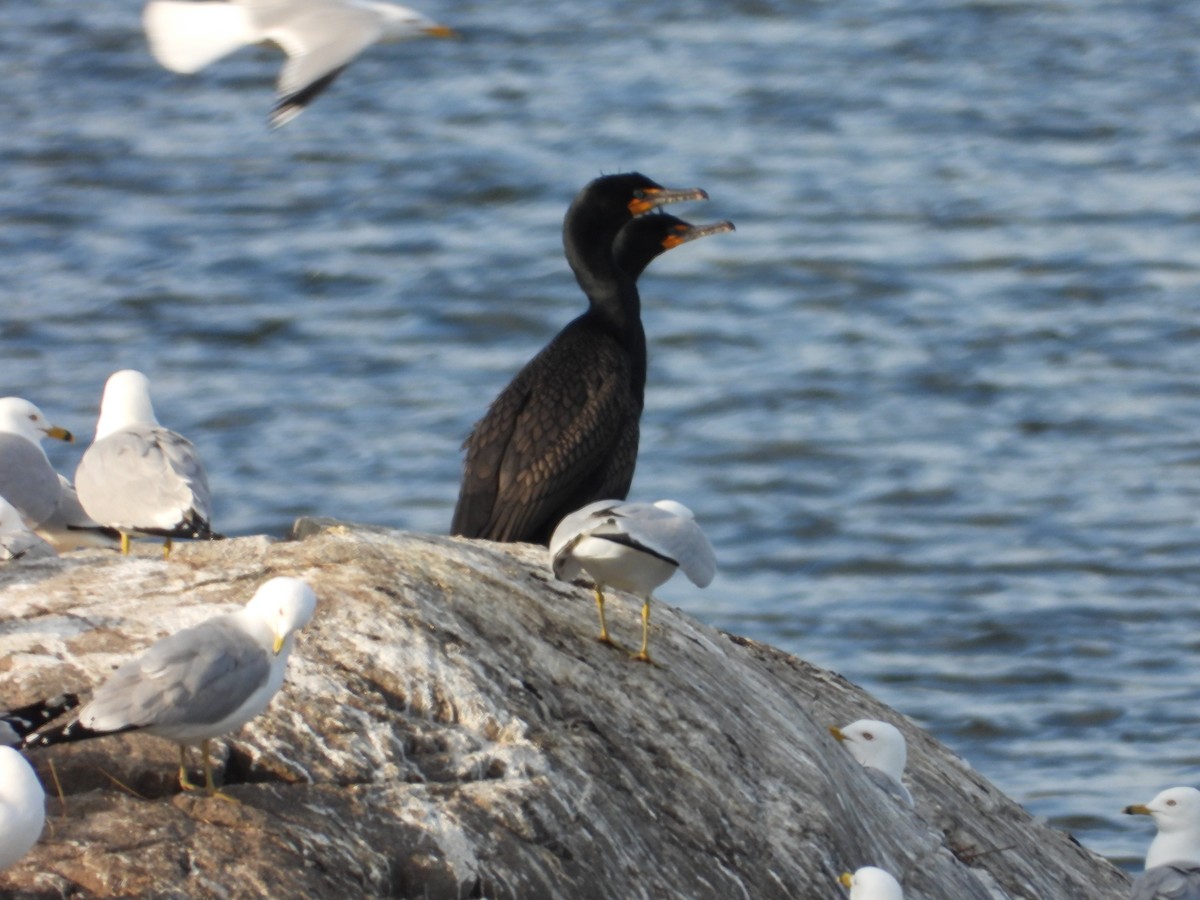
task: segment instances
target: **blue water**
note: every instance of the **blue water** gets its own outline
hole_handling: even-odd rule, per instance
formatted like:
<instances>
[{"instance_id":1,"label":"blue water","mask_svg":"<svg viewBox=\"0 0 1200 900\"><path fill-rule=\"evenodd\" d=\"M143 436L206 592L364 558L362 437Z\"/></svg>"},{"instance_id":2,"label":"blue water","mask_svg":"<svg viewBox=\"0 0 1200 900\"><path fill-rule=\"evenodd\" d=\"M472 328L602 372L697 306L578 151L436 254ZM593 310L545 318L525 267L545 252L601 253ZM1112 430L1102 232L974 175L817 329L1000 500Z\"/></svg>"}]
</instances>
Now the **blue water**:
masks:
<instances>
[{"instance_id":1,"label":"blue water","mask_svg":"<svg viewBox=\"0 0 1200 900\"><path fill-rule=\"evenodd\" d=\"M279 54L248 49L191 78L165 72L148 56L133 0L8 4L0 37L0 257L4 262L0 392L34 399L54 421L90 437L104 378L122 366L150 374L160 419L198 444L216 494L215 526L228 533L283 533L295 516L311 513L443 533L457 493L461 441L509 376L583 306L560 252L561 217L574 192L597 173L638 169L671 186L704 186L712 200L676 210L693 221L735 220L739 231L683 247L655 263L642 282L651 364L635 498L677 497L694 509L715 543L723 571L708 591L671 583L661 597L721 627L773 643L860 682L937 735L1016 799L1126 867L1139 864L1150 830L1117 812L1173 783L1200 783L1200 322L1195 295L1200 281L1200 3L843 0L839 3L586 0L508 4L421 0L422 10L460 30L462 39L372 47L298 120L274 133L264 128ZM83 444L48 448L61 471L72 473Z\"/></svg>"}]
</instances>

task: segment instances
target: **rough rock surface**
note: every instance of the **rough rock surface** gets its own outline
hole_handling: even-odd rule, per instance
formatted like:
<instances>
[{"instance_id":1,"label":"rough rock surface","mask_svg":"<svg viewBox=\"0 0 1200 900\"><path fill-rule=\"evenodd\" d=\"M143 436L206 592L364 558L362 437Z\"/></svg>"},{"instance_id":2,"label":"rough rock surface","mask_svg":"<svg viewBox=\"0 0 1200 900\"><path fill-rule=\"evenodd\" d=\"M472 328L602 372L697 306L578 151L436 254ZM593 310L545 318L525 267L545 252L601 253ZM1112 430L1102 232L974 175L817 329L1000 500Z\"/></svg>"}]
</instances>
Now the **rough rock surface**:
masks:
<instances>
[{"instance_id":1,"label":"rough rock surface","mask_svg":"<svg viewBox=\"0 0 1200 900\"><path fill-rule=\"evenodd\" d=\"M240 804L177 792L177 748L149 735L123 735L36 751L30 757L51 794L47 830L32 854L0 876L0 895L17 898L76 896L204 897L641 898L840 898L837 873L870 863L900 876L910 900L1117 898L1128 895L1126 876L1061 833L1039 824L927 735L844 679L766 646L716 631L660 603L654 610L652 647L660 666L646 666L597 641L592 592L551 580L542 548L499 545L306 520L296 541L254 538L179 546L166 563L150 545L132 559L99 550L0 567L0 705L14 706L67 689L88 689L155 638L244 603L263 580L284 573L309 579L321 599L316 618L300 636L284 688L267 713L222 743L226 789ZM873 785L826 729L862 716L894 720L910 739L909 781L917 809L904 809ZM610 599L610 626L631 645L638 639L638 601L619 593ZM52 761L66 804L53 797Z\"/></svg>"}]
</instances>

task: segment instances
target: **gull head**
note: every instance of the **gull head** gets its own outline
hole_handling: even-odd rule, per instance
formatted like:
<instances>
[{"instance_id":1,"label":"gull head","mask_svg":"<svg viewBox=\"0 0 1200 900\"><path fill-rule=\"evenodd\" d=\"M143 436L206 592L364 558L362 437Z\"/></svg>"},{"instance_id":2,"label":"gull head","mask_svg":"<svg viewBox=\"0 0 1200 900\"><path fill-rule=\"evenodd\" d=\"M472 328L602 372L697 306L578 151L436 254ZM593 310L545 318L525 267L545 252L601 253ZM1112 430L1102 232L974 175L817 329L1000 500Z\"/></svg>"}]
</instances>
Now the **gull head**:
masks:
<instances>
[{"instance_id":1,"label":"gull head","mask_svg":"<svg viewBox=\"0 0 1200 900\"><path fill-rule=\"evenodd\" d=\"M0 432L19 435L38 445L46 436L70 442L74 439L68 430L50 424L40 409L29 401L15 397L0 398Z\"/></svg>"},{"instance_id":2,"label":"gull head","mask_svg":"<svg viewBox=\"0 0 1200 900\"><path fill-rule=\"evenodd\" d=\"M378 14L383 25L384 33L381 40L391 42L420 37L454 38L458 36L454 30L431 19L418 11L396 4L384 2L374 2L368 5Z\"/></svg>"},{"instance_id":3,"label":"gull head","mask_svg":"<svg viewBox=\"0 0 1200 900\"><path fill-rule=\"evenodd\" d=\"M301 579L290 577L276 577L261 585L246 607L247 612L270 625L273 636L273 652L278 655L290 636L310 622L315 612L317 598L311 587Z\"/></svg>"},{"instance_id":4,"label":"gull head","mask_svg":"<svg viewBox=\"0 0 1200 900\"><path fill-rule=\"evenodd\" d=\"M107 380L102 397L96 432L96 440L133 425L159 426L151 403L149 379L139 371L128 369L113 373Z\"/></svg>"},{"instance_id":5,"label":"gull head","mask_svg":"<svg viewBox=\"0 0 1200 900\"><path fill-rule=\"evenodd\" d=\"M1147 869L1167 863L1184 862L1200 865L1200 791L1190 787L1172 787L1162 791L1147 803L1124 807L1123 813L1134 815L1146 815L1153 818L1157 827L1157 833L1148 850L1145 864Z\"/></svg>"},{"instance_id":6,"label":"gull head","mask_svg":"<svg viewBox=\"0 0 1200 900\"><path fill-rule=\"evenodd\" d=\"M843 873L838 880L840 884L850 889L849 900L903 900L902 888L895 878L883 869L871 866L860 868L853 873Z\"/></svg>"},{"instance_id":7,"label":"gull head","mask_svg":"<svg viewBox=\"0 0 1200 900\"><path fill-rule=\"evenodd\" d=\"M907 756L906 742L902 733L894 726L883 721L865 719L856 721L841 728L831 727L830 731L839 741L843 742L855 760L864 766L880 770L900 783L906 764Z\"/></svg>"}]
</instances>

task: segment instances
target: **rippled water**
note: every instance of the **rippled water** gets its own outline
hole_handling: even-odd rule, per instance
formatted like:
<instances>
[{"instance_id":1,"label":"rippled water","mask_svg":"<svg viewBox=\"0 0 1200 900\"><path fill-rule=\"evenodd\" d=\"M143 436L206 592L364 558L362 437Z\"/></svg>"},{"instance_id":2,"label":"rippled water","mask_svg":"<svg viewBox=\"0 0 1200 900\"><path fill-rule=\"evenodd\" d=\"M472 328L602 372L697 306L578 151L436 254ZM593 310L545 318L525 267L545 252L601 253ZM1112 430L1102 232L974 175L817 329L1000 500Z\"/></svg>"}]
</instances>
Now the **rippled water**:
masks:
<instances>
[{"instance_id":1,"label":"rippled water","mask_svg":"<svg viewBox=\"0 0 1200 900\"><path fill-rule=\"evenodd\" d=\"M161 420L195 439L210 471L221 531L282 533L297 514L317 513L435 532L446 530L457 489L460 440L509 376L583 306L560 251L561 216L575 191L596 174L636 168L671 186L703 185L713 199L682 211L694 221L733 218L739 231L678 249L642 279L651 364L635 497L675 496L693 507L716 543L723 570L709 591L672 583L661 595L719 626L771 642L858 680L930 729L1014 797L1126 866L1139 863L1149 824L1121 820L1117 810L1174 783L1198 783L1200 501L1200 186L1200 5L1193 2L777 2L421 2L421 9L461 30L462 40L374 47L297 121L273 134L264 127L278 55L247 50L190 79L162 71L146 54L136 2L45 0L8 6L0 36L0 250L5 266L0 392L33 398L55 421L89 435L104 377L129 365L151 374ZM50 447L56 465L71 473L83 447Z\"/></svg>"}]
</instances>

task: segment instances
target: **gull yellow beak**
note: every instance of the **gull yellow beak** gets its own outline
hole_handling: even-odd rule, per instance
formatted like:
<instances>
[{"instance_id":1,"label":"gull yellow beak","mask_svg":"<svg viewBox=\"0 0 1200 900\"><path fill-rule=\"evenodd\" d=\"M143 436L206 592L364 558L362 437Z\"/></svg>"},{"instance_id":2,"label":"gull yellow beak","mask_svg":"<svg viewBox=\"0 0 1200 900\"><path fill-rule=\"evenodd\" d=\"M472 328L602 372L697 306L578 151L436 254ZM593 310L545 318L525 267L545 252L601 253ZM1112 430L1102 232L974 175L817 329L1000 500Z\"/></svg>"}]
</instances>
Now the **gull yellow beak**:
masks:
<instances>
[{"instance_id":1,"label":"gull yellow beak","mask_svg":"<svg viewBox=\"0 0 1200 900\"><path fill-rule=\"evenodd\" d=\"M840 742L844 742L846 738L845 734L841 730L841 729L835 726L830 726L829 729L830 733Z\"/></svg>"},{"instance_id":2,"label":"gull yellow beak","mask_svg":"<svg viewBox=\"0 0 1200 900\"><path fill-rule=\"evenodd\" d=\"M274 655L278 655L280 652L285 642L286 638L280 635L276 635L274 639L273 650Z\"/></svg>"},{"instance_id":3,"label":"gull yellow beak","mask_svg":"<svg viewBox=\"0 0 1200 900\"><path fill-rule=\"evenodd\" d=\"M1143 804L1126 806L1123 810L1123 814L1138 815L1152 815L1151 810Z\"/></svg>"},{"instance_id":4,"label":"gull yellow beak","mask_svg":"<svg viewBox=\"0 0 1200 900\"><path fill-rule=\"evenodd\" d=\"M71 432L58 426L53 426L45 430L49 437L68 442L73 442L74 438Z\"/></svg>"},{"instance_id":5,"label":"gull yellow beak","mask_svg":"<svg viewBox=\"0 0 1200 900\"><path fill-rule=\"evenodd\" d=\"M848 888L852 887L852 882L853 878L852 874L848 872L844 872L839 876L838 881L841 885Z\"/></svg>"},{"instance_id":6,"label":"gull yellow beak","mask_svg":"<svg viewBox=\"0 0 1200 900\"><path fill-rule=\"evenodd\" d=\"M429 36L440 38L458 38L459 34L453 29L447 26L441 25L435 25L424 29L424 33Z\"/></svg>"}]
</instances>

